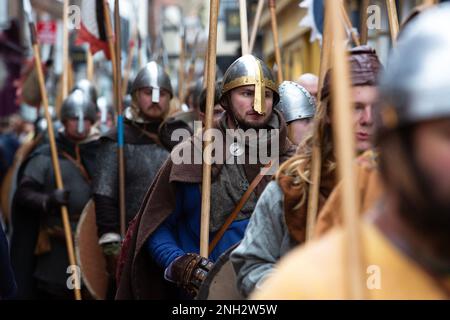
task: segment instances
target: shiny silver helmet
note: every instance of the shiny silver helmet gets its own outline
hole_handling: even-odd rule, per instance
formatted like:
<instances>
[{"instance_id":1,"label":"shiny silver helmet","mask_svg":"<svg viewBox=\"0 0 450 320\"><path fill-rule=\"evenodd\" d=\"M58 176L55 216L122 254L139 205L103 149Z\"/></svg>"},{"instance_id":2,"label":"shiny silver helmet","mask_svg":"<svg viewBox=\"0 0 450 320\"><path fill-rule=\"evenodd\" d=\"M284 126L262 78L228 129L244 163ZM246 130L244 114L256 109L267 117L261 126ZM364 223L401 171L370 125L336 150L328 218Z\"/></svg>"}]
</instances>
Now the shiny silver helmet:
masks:
<instances>
[{"instance_id":1,"label":"shiny silver helmet","mask_svg":"<svg viewBox=\"0 0 450 320\"><path fill-rule=\"evenodd\" d=\"M93 83L90 81L86 79L82 79L77 82L71 92L72 92L78 89L82 90L86 97L90 100L95 104L97 104L97 91Z\"/></svg>"},{"instance_id":2,"label":"shiny silver helmet","mask_svg":"<svg viewBox=\"0 0 450 320\"><path fill-rule=\"evenodd\" d=\"M226 103L224 100L226 94L233 89L238 87L250 85L255 85L254 103L253 107L255 111L261 114L265 114L265 89L266 87L270 89L274 92L274 105L279 102L278 87L271 71L265 63L253 55L248 54L241 57L232 63L225 73L223 80L223 84L220 99L222 105L226 108Z\"/></svg>"},{"instance_id":3,"label":"shiny silver helmet","mask_svg":"<svg viewBox=\"0 0 450 320\"><path fill-rule=\"evenodd\" d=\"M84 119L88 119L94 124L97 119L97 108L95 104L87 97L81 89L74 89L64 101L61 108L61 123L68 119L78 118L78 132L83 134L84 130Z\"/></svg>"},{"instance_id":4,"label":"shiny silver helmet","mask_svg":"<svg viewBox=\"0 0 450 320\"><path fill-rule=\"evenodd\" d=\"M379 128L381 132L414 123L436 119L450 117L450 4L441 4L425 11L408 24L402 32L396 47L389 58L387 67L381 78L380 85L380 107Z\"/></svg>"},{"instance_id":5,"label":"shiny silver helmet","mask_svg":"<svg viewBox=\"0 0 450 320\"><path fill-rule=\"evenodd\" d=\"M131 86L131 95L137 90L143 88L148 87L152 88L152 102L159 103L160 89L164 89L170 93L171 99L173 96L173 92L172 87L169 76L164 70L161 66L154 61L151 61L139 71Z\"/></svg>"},{"instance_id":6,"label":"shiny silver helmet","mask_svg":"<svg viewBox=\"0 0 450 320\"><path fill-rule=\"evenodd\" d=\"M297 120L306 119L314 117L315 111L315 100L313 96L303 87L295 82L289 81L284 81L278 88L280 97L280 101L276 106L277 109L281 111L287 123Z\"/></svg>"}]
</instances>

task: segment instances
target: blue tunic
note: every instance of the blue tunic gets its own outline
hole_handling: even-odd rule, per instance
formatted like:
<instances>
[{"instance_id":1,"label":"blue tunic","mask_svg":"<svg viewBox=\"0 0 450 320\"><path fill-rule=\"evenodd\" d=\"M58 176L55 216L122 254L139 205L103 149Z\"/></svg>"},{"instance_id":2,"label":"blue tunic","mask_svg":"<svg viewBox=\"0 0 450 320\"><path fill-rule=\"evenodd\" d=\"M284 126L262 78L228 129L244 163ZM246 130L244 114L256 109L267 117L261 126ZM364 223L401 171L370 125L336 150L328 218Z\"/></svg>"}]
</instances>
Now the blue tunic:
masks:
<instances>
[{"instance_id":1,"label":"blue tunic","mask_svg":"<svg viewBox=\"0 0 450 320\"><path fill-rule=\"evenodd\" d=\"M199 253L200 229L201 203L201 198L200 185L192 183L177 183L176 190L176 202L175 209L172 213L154 232L147 241L147 247L152 257L162 268L166 268L174 259L186 253ZM210 260L215 261L220 257L220 255L243 238L249 219L234 221L228 228L209 257ZM214 237L215 233L209 233L210 240Z\"/></svg>"}]
</instances>

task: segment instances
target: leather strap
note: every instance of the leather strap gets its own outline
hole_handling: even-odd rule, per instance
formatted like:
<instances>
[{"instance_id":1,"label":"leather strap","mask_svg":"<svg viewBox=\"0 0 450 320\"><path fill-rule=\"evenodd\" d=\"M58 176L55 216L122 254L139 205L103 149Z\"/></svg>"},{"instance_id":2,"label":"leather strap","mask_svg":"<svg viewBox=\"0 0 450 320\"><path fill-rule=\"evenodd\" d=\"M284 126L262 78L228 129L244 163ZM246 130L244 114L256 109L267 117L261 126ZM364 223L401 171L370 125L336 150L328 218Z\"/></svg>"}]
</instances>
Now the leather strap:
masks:
<instances>
[{"instance_id":1,"label":"leather strap","mask_svg":"<svg viewBox=\"0 0 450 320\"><path fill-rule=\"evenodd\" d=\"M272 162L269 162L257 176L253 180L246 191L241 198L231 214L228 217L222 226L217 232L212 240L209 245L208 255L210 255L230 225L235 219L245 204L248 200L251 194L260 182L265 175L270 169L272 165Z\"/></svg>"},{"instance_id":2,"label":"leather strap","mask_svg":"<svg viewBox=\"0 0 450 320\"><path fill-rule=\"evenodd\" d=\"M91 183L91 180L89 175L87 172L87 171L81 163L81 161L78 161L71 156L71 155L66 152L61 150L60 152L63 156L74 164L79 170L81 174L86 180L89 183Z\"/></svg>"},{"instance_id":3,"label":"leather strap","mask_svg":"<svg viewBox=\"0 0 450 320\"><path fill-rule=\"evenodd\" d=\"M160 140L158 135L154 133L148 131L142 128L141 128L132 122L131 121L131 125L135 128L141 132L141 134L145 135L147 137L155 143L160 146L163 146Z\"/></svg>"}]
</instances>

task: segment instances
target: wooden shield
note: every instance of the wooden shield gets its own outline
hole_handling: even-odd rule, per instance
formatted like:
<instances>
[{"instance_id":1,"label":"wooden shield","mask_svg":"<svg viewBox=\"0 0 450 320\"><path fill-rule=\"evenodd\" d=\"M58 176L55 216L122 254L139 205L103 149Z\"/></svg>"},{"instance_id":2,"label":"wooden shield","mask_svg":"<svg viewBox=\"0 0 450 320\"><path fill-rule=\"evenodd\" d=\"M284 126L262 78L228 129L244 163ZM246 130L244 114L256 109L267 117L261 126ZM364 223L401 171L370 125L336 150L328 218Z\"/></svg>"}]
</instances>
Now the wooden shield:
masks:
<instances>
[{"instance_id":1,"label":"wooden shield","mask_svg":"<svg viewBox=\"0 0 450 320\"><path fill-rule=\"evenodd\" d=\"M2 211L5 223L9 223L11 212L12 199L17 187L18 172L22 164L41 141L42 137L42 134L39 134L36 138L31 141L27 142L20 146L16 153L14 157L14 161L12 165L8 170L5 176L1 186L0 196L1 213Z\"/></svg>"},{"instance_id":2,"label":"wooden shield","mask_svg":"<svg viewBox=\"0 0 450 320\"><path fill-rule=\"evenodd\" d=\"M75 236L75 250L78 263L80 267L82 279L84 284L94 299L101 300L105 300L108 286L108 274L106 270L106 262L101 248L98 243L98 239L96 221L95 206L92 198L86 205L79 220Z\"/></svg>"},{"instance_id":3,"label":"wooden shield","mask_svg":"<svg viewBox=\"0 0 450 320\"><path fill-rule=\"evenodd\" d=\"M236 247L238 245L234 245L222 254L216 262L199 289L196 299L199 300L240 300L244 299L241 294L240 294L236 285L236 274L229 258L231 253Z\"/></svg>"}]
</instances>

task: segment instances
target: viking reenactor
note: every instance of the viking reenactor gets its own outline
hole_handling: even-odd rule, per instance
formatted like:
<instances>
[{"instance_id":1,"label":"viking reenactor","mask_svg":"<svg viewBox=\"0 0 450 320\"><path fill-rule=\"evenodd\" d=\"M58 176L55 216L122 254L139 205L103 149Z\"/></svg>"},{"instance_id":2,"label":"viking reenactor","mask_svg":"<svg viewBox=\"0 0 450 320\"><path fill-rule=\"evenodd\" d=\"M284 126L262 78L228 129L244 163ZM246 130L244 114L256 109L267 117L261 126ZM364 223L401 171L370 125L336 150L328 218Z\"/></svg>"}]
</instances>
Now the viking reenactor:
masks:
<instances>
[{"instance_id":1,"label":"viking reenactor","mask_svg":"<svg viewBox=\"0 0 450 320\"><path fill-rule=\"evenodd\" d=\"M139 213L129 230L122 254L123 263L120 264L120 282L117 295L118 299L151 299L195 296L201 283L213 263L222 253L241 240L258 198L269 181L271 176L262 176L260 170L269 165L259 158L253 163L248 161L253 146L263 145L270 149L270 145L278 144L279 152L273 154L272 160L282 162L293 154L294 146L287 138L287 132L285 122L281 114L272 108L279 100L277 87L270 69L259 59L251 55L245 55L236 60L228 69L224 77L220 98L220 102L225 111L220 119L214 125L216 143L220 142L215 150L224 157L219 156L212 162L211 199L211 215L209 231L214 246L210 244L209 258L199 256L199 244L202 179L202 166L201 133L178 145L162 168L146 196ZM249 140L229 139L233 132L248 135ZM242 208L236 212L237 216L233 220L228 219L232 212L243 203ZM180 162L178 157L186 152L189 156L186 162ZM247 161L237 162L236 159L242 153ZM199 162L193 161L200 155Z\"/></svg>"},{"instance_id":2,"label":"viking reenactor","mask_svg":"<svg viewBox=\"0 0 450 320\"><path fill-rule=\"evenodd\" d=\"M199 111L199 98L202 92L203 88L203 83L204 81L202 76L194 81L188 86L186 95L185 99L185 103L186 103L190 110L198 113Z\"/></svg>"},{"instance_id":3,"label":"viking reenactor","mask_svg":"<svg viewBox=\"0 0 450 320\"><path fill-rule=\"evenodd\" d=\"M357 178L358 194L360 209L360 213L365 213L371 208L383 193L378 166L378 155L374 150L370 150L359 156L354 166ZM320 237L335 226L342 225L343 213L341 209L343 185L340 182L333 191L320 212L317 217L317 222L314 229L314 237ZM433 6L428 4L423 4L414 8L403 22L399 33L398 38L402 37L402 32L406 26L423 12Z\"/></svg>"},{"instance_id":4,"label":"viking reenactor","mask_svg":"<svg viewBox=\"0 0 450 320\"><path fill-rule=\"evenodd\" d=\"M313 74L309 73L305 73L300 76L295 82L303 87L313 96L317 99L319 88L319 80L317 76Z\"/></svg>"},{"instance_id":5,"label":"viking reenactor","mask_svg":"<svg viewBox=\"0 0 450 320\"><path fill-rule=\"evenodd\" d=\"M248 295L265 280L272 271L275 263L295 246L304 243L306 239L308 192L310 180L313 139L313 132L303 140L297 151L297 155L290 159L281 166L276 176L276 181L271 182L259 199L242 242L231 254L231 260L237 274L238 288L244 296ZM351 66L352 96L354 105L353 116L357 152L364 152L372 147L372 138L374 127L372 114L377 95L377 77L381 66L375 51L368 46L352 48L349 52L349 62ZM323 127L322 152L323 165L320 186L319 209L323 206L336 184L336 163L332 138L332 128L329 120L334 107L331 103L330 92L331 80L329 71L326 76L322 90L322 101L324 113L317 118L317 125Z\"/></svg>"},{"instance_id":6,"label":"viking reenactor","mask_svg":"<svg viewBox=\"0 0 450 320\"><path fill-rule=\"evenodd\" d=\"M380 81L380 104L377 139L379 150L379 167L384 192L379 202L365 214L365 219L360 222L363 259L363 268L369 272L368 278L361 279L361 285L368 289L365 293L366 299L450 299L450 257L448 248L450 244L450 175L450 134L450 109L448 93L450 89L450 73L448 59L450 47L450 37L447 31L450 26L450 5L442 5L423 13L405 29L388 61L387 67ZM342 286L345 273L343 252L348 245L342 228L337 228L309 246L297 249L279 265L275 274L253 296L258 299L342 299L346 297L346 286Z\"/></svg>"},{"instance_id":7,"label":"viking reenactor","mask_svg":"<svg viewBox=\"0 0 450 320\"><path fill-rule=\"evenodd\" d=\"M217 121L222 115L224 111L224 110L220 103L220 98L222 83L221 81L216 81L215 86L214 102L213 113L213 119ZM205 87L201 92L199 99L199 116L200 120L204 123L205 122L206 106L206 100L207 90Z\"/></svg>"},{"instance_id":8,"label":"viking reenactor","mask_svg":"<svg viewBox=\"0 0 450 320\"><path fill-rule=\"evenodd\" d=\"M294 144L299 145L304 137L305 137L312 128L313 119L315 114L316 106L315 108L316 101L313 95L308 92L303 86L291 81L285 81L279 85L280 102L276 106L282 113L287 123L288 131L288 137Z\"/></svg>"},{"instance_id":9,"label":"viking reenactor","mask_svg":"<svg viewBox=\"0 0 450 320\"><path fill-rule=\"evenodd\" d=\"M93 83L90 81L86 79L80 79L74 86L72 90L73 91L77 90L78 89L82 91L85 95L86 98L96 105L97 105L97 91Z\"/></svg>"},{"instance_id":10,"label":"viking reenactor","mask_svg":"<svg viewBox=\"0 0 450 320\"><path fill-rule=\"evenodd\" d=\"M69 261L66 246L60 209L63 205L68 207L70 224L73 232L77 224L78 219L91 194L91 179L95 169L95 156L98 146L98 135L91 129L96 120L96 107L84 94L81 90L75 90L64 101L61 110L61 120L63 127L56 136L56 143L64 186L64 190L56 189L55 184L55 175L52 165L50 147L48 143L42 144L33 151L19 170L18 181L18 187L14 195L12 220L13 224L13 230L11 246L11 258L18 286L18 298L24 299L35 298L73 298L73 293L67 285Z\"/></svg>"},{"instance_id":11,"label":"viking reenactor","mask_svg":"<svg viewBox=\"0 0 450 320\"><path fill-rule=\"evenodd\" d=\"M1 224L0 222L0 300L11 299L9 298L14 298L15 294L16 294L17 288L14 277L14 274L11 266L9 254L9 249L7 240Z\"/></svg>"},{"instance_id":12,"label":"viking reenactor","mask_svg":"<svg viewBox=\"0 0 450 320\"><path fill-rule=\"evenodd\" d=\"M127 225L134 217L140 206L146 191L153 180L157 172L169 154L164 142L160 139L160 127L169 111L169 106L173 93L169 76L160 65L152 61L139 71L131 87L132 105L124 110L124 133L125 184L126 221ZM119 189L117 156L118 138L118 129L113 129L100 138L100 148L97 155L97 169L93 185L93 196L95 204L99 243L102 247L107 261L108 270L111 275L115 275L115 263L121 247L119 204ZM170 139L170 134L164 136Z\"/></svg>"}]
</instances>

